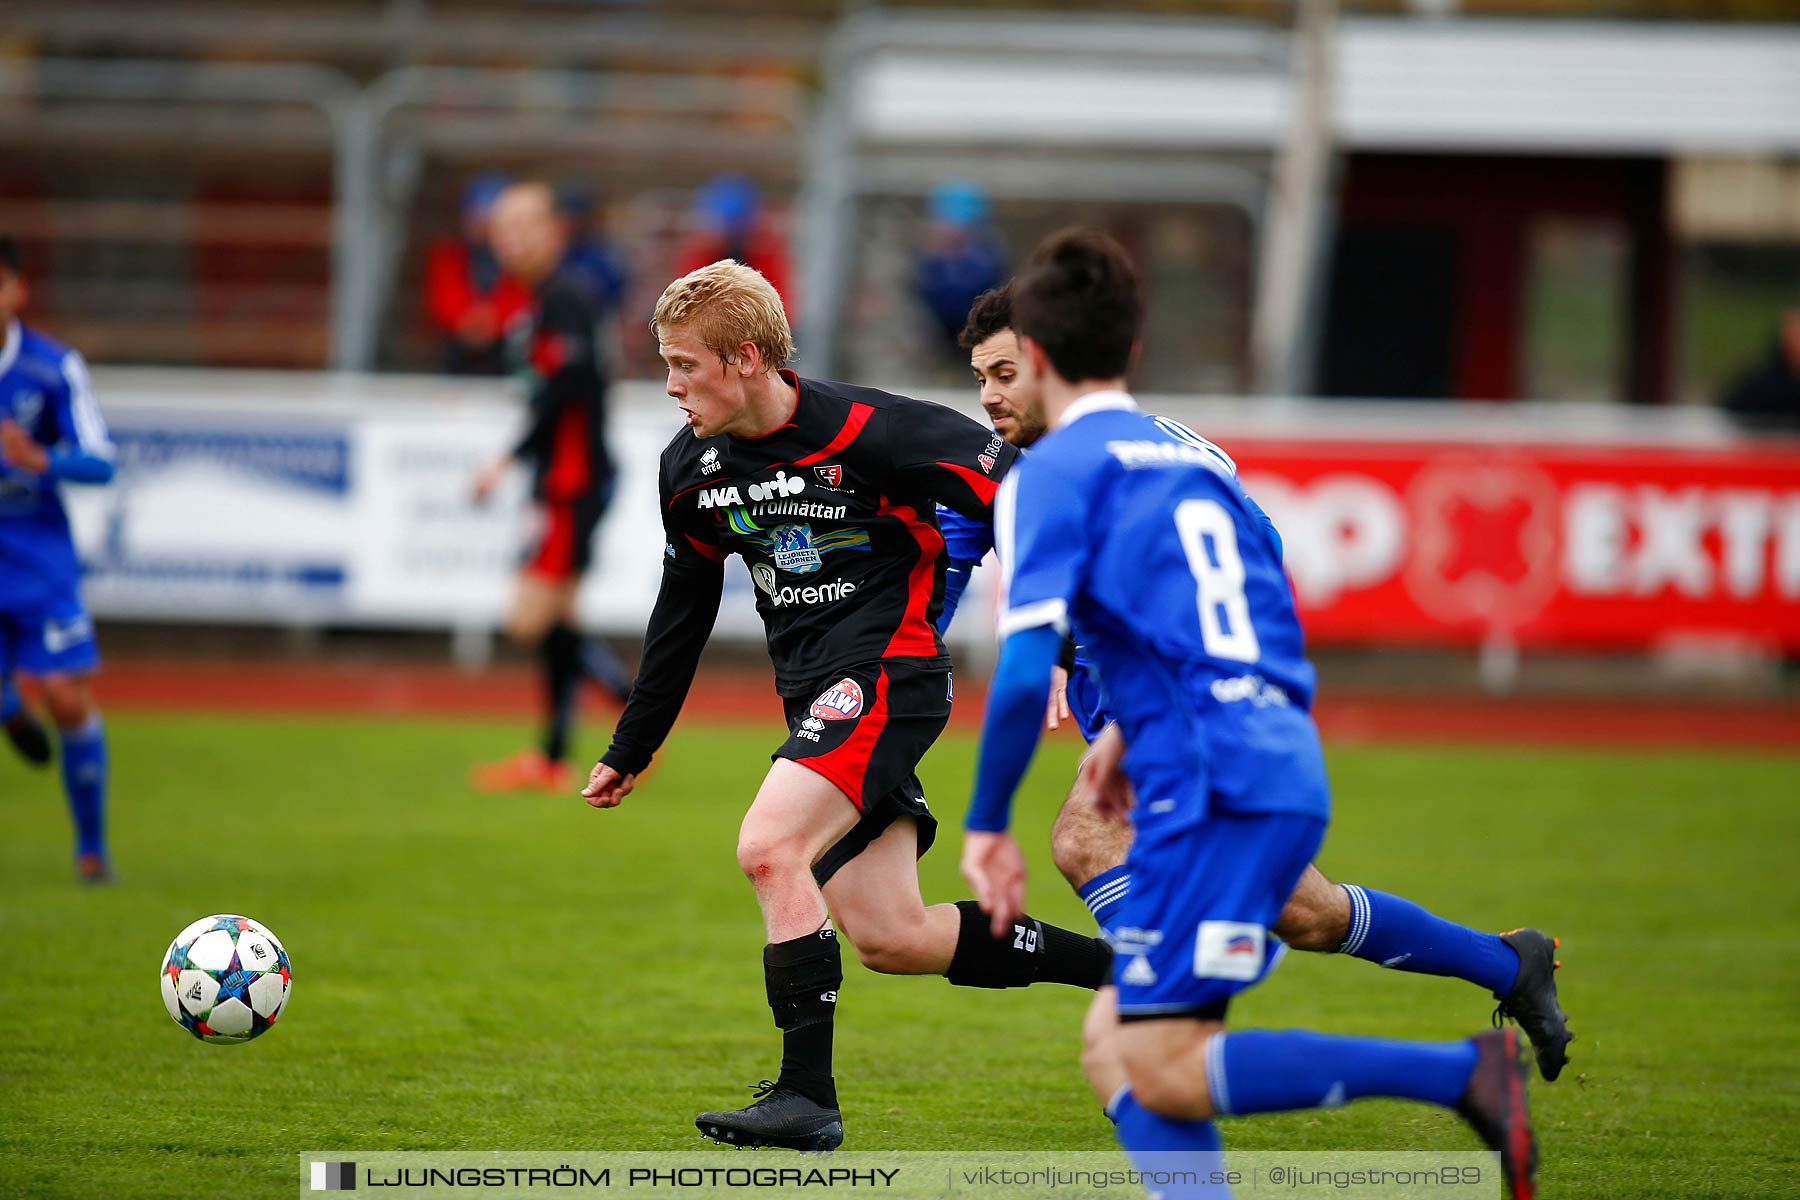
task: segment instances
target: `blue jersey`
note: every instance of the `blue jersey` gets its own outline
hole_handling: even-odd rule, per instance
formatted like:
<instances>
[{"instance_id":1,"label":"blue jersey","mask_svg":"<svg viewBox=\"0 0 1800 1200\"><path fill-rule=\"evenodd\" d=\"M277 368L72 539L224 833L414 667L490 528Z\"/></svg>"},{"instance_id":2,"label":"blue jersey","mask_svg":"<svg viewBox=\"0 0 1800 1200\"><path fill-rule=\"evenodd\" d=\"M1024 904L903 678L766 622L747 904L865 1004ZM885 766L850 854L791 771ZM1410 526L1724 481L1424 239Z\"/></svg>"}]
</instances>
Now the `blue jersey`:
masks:
<instances>
[{"instance_id":1,"label":"blue jersey","mask_svg":"<svg viewBox=\"0 0 1800 1200\"><path fill-rule=\"evenodd\" d=\"M1234 812L1297 812L1324 815L1328 810L1322 754L1309 712L1315 685L1273 527L1239 486L1229 460L1176 423L1145 415L1123 393L1099 393L1082 398L1004 481L996 505L996 537L1005 590L1001 635L1048 625L1073 631L1105 682L1106 700L1130 747L1125 766L1143 793L1201 792L1196 817L1211 807Z\"/></svg>"},{"instance_id":2,"label":"blue jersey","mask_svg":"<svg viewBox=\"0 0 1800 1200\"><path fill-rule=\"evenodd\" d=\"M13 466L0 457L0 609L37 609L77 593L80 568L58 484L62 481L105 483L112 475L112 447L80 354L15 321L8 325L0 352L0 419L15 422L50 452L49 472L38 475Z\"/></svg>"},{"instance_id":3,"label":"blue jersey","mask_svg":"<svg viewBox=\"0 0 1800 1200\"><path fill-rule=\"evenodd\" d=\"M937 625L941 635L946 632L973 571L995 545L992 521L974 519L940 506L937 514L948 560L944 605ZM1091 658L1079 644L1075 652L1074 669L1068 682L1067 699L1078 730L1091 743L1112 719L1106 706L1104 690ZM1170 417L1154 416L1152 420L1169 436L1193 446L1212 458L1218 467L1237 480L1237 463L1221 448ZM1245 500L1275 538L1278 554L1282 546L1279 535L1267 514L1246 495Z\"/></svg>"}]
</instances>

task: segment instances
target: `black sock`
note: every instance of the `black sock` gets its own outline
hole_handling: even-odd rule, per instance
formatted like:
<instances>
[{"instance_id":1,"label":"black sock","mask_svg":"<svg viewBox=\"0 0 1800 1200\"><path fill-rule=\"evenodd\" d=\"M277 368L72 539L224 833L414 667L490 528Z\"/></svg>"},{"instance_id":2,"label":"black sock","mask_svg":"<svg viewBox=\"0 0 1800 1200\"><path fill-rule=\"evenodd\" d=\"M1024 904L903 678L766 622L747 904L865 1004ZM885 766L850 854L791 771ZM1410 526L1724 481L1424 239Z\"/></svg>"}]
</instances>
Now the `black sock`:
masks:
<instances>
[{"instance_id":1,"label":"black sock","mask_svg":"<svg viewBox=\"0 0 1800 1200\"><path fill-rule=\"evenodd\" d=\"M954 985L988 988L1024 987L1035 982L1063 983L1095 990L1106 982L1110 970L1111 952L1104 940L1080 934L1021 915L1006 936L996 939L991 936L989 919L974 900L956 903L962 920L958 941L946 978Z\"/></svg>"},{"instance_id":2,"label":"black sock","mask_svg":"<svg viewBox=\"0 0 1800 1200\"><path fill-rule=\"evenodd\" d=\"M578 663L583 676L622 703L628 699L633 682L631 673L623 661L609 645L597 638L580 639L578 650Z\"/></svg>"},{"instance_id":3,"label":"black sock","mask_svg":"<svg viewBox=\"0 0 1800 1200\"><path fill-rule=\"evenodd\" d=\"M834 931L828 927L803 937L765 946L764 957L766 992L775 1023L784 1032L784 1049L780 1080L826 1108L838 1107L832 1068L833 1019L842 972L839 944Z\"/></svg>"},{"instance_id":4,"label":"black sock","mask_svg":"<svg viewBox=\"0 0 1800 1200\"><path fill-rule=\"evenodd\" d=\"M545 758L560 763L566 756L567 744L572 723L580 672L578 635L566 624L558 623L548 630L538 646L546 690L547 718L543 747Z\"/></svg>"}]
</instances>

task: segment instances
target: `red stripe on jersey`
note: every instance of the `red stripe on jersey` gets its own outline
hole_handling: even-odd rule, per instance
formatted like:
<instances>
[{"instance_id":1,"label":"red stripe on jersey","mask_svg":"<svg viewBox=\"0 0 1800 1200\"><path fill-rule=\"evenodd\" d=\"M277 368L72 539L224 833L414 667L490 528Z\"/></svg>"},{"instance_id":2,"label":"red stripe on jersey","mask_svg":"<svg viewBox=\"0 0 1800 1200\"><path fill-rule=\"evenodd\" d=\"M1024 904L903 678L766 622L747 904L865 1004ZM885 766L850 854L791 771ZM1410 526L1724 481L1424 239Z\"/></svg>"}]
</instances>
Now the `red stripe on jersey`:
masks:
<instances>
[{"instance_id":1,"label":"red stripe on jersey","mask_svg":"<svg viewBox=\"0 0 1800 1200\"><path fill-rule=\"evenodd\" d=\"M544 535L536 552L526 567L526 571L556 580L567 578L572 574L574 542L574 522L572 506L565 503L545 504L546 526Z\"/></svg>"},{"instance_id":2,"label":"red stripe on jersey","mask_svg":"<svg viewBox=\"0 0 1800 1200\"><path fill-rule=\"evenodd\" d=\"M694 550L713 562L722 563L728 559L729 553L721 547L703 541L694 537L690 534L683 534Z\"/></svg>"},{"instance_id":3,"label":"red stripe on jersey","mask_svg":"<svg viewBox=\"0 0 1800 1200\"><path fill-rule=\"evenodd\" d=\"M908 506L891 506L884 495L877 515L898 516L919 547L919 557L909 573L907 603L901 620L882 657L914 656L929 657L941 653L936 632L926 615L935 585L936 565L945 545L941 534L933 525L920 519L916 510Z\"/></svg>"},{"instance_id":4,"label":"red stripe on jersey","mask_svg":"<svg viewBox=\"0 0 1800 1200\"><path fill-rule=\"evenodd\" d=\"M872 755L888 718L887 692L888 678L884 668L879 667L872 702L854 730L842 745L827 755L796 761L820 774L839 788L860 811L864 806L863 788Z\"/></svg>"},{"instance_id":5,"label":"red stripe on jersey","mask_svg":"<svg viewBox=\"0 0 1800 1200\"><path fill-rule=\"evenodd\" d=\"M588 416L579 405L568 405L559 415L553 436L550 462L543 481L543 494L548 498L562 500L578 497L589 488L591 480L591 450L587 426Z\"/></svg>"},{"instance_id":6,"label":"red stripe on jersey","mask_svg":"<svg viewBox=\"0 0 1800 1200\"><path fill-rule=\"evenodd\" d=\"M939 461L938 466L956 474L964 480L982 503L991 505L997 492L998 482L958 464Z\"/></svg>"},{"instance_id":7,"label":"red stripe on jersey","mask_svg":"<svg viewBox=\"0 0 1800 1200\"><path fill-rule=\"evenodd\" d=\"M861 403L852 403L850 412L842 428L827 446L794 462L793 466L805 466L820 462L842 451L858 436L872 416L875 410L873 406Z\"/></svg>"},{"instance_id":8,"label":"red stripe on jersey","mask_svg":"<svg viewBox=\"0 0 1800 1200\"><path fill-rule=\"evenodd\" d=\"M564 338L559 334L539 333L534 337L530 353L531 364L537 374L546 379L553 375L565 365L568 355Z\"/></svg>"}]
</instances>

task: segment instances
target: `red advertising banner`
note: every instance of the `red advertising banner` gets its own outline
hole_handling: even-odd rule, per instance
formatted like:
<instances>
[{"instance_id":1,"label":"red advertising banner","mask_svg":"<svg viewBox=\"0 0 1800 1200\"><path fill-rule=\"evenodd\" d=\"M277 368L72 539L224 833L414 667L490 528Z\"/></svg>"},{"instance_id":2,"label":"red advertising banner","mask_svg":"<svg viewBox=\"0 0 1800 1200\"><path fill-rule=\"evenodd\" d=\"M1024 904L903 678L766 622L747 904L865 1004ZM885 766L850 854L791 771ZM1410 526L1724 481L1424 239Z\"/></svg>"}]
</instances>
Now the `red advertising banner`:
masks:
<instances>
[{"instance_id":1,"label":"red advertising banner","mask_svg":"<svg viewBox=\"0 0 1800 1200\"><path fill-rule=\"evenodd\" d=\"M1497 637L1527 647L1632 648L1698 635L1725 636L1771 646L1800 647L1800 442L1702 448L1233 438L1226 441L1248 489L1279 527L1303 620L1312 643L1473 643Z\"/></svg>"}]
</instances>

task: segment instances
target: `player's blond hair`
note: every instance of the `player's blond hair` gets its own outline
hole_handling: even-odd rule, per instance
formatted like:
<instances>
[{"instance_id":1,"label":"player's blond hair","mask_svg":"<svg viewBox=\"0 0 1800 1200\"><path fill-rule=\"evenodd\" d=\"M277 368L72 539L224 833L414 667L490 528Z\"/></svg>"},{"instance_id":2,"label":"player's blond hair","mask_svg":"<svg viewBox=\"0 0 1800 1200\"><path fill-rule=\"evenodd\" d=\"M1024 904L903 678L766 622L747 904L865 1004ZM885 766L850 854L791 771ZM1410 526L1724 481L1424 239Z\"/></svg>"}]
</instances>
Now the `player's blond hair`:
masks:
<instances>
[{"instance_id":1,"label":"player's blond hair","mask_svg":"<svg viewBox=\"0 0 1800 1200\"><path fill-rule=\"evenodd\" d=\"M747 341L756 347L769 370L784 366L794 355L792 334L780 295L761 273L732 259L721 259L678 278L667 286L656 304L651 325L653 335L678 326L690 330L704 346L729 364L737 361L738 346Z\"/></svg>"}]
</instances>

